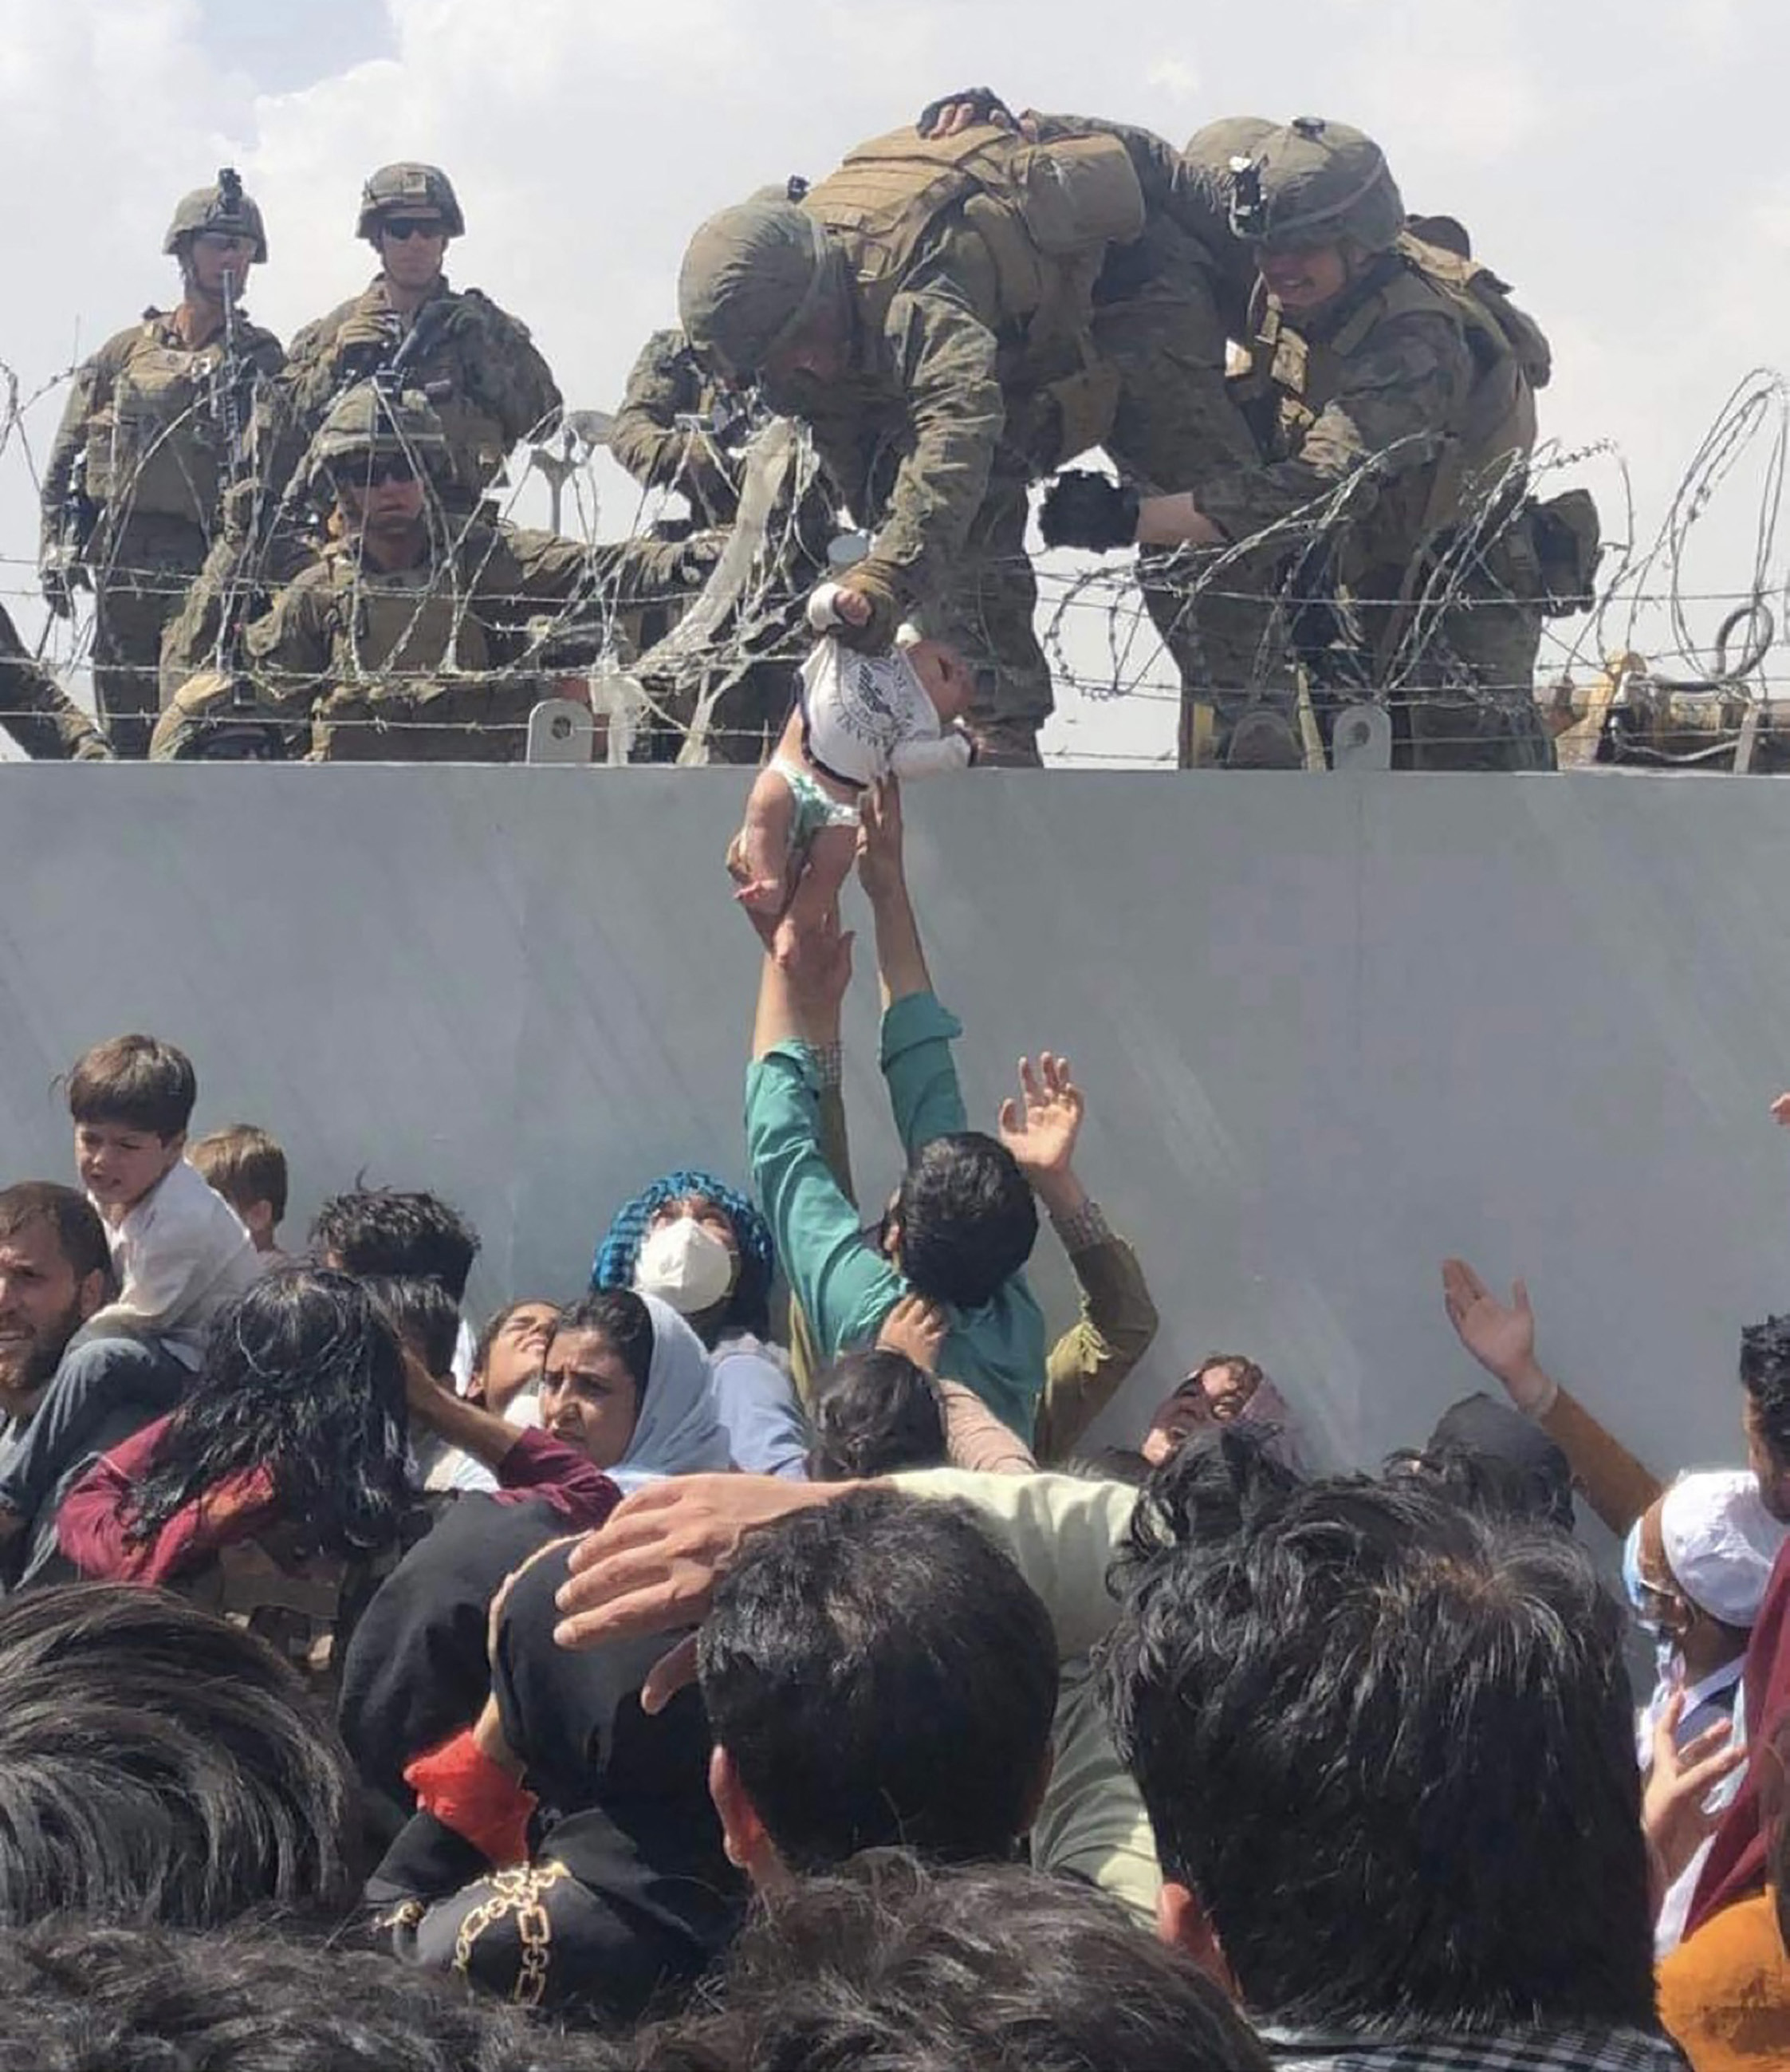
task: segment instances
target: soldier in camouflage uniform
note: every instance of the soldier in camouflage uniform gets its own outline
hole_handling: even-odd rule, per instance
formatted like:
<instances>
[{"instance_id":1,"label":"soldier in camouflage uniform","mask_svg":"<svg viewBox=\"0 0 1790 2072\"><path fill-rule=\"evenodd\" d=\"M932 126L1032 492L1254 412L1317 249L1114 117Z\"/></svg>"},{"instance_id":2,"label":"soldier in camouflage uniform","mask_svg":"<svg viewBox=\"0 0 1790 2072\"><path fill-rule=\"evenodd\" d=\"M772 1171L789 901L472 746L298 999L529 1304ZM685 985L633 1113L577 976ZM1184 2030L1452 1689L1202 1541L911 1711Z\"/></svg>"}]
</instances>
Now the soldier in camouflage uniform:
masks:
<instances>
[{"instance_id":1,"label":"soldier in camouflage uniform","mask_svg":"<svg viewBox=\"0 0 1790 2072\"><path fill-rule=\"evenodd\" d=\"M36 759L113 760L113 752L102 734L63 689L54 676L31 656L5 609L0 606L0 723L28 756Z\"/></svg>"},{"instance_id":2,"label":"soldier in camouflage uniform","mask_svg":"<svg viewBox=\"0 0 1790 2072\"><path fill-rule=\"evenodd\" d=\"M1094 346L1095 287L1110 253L1143 236L1150 210L1136 170L1120 140L1089 130L1035 144L987 121L941 137L903 130L863 146L798 204L769 193L711 220L692 240L679 282L684 327L704 362L728 380L758 382L769 403L809 425L823 460L855 517L877 531L872 554L844 576L840 635L868 648L885 646L903 612L965 654L979 678L971 723L984 762L1037 764L1037 731L1053 707L1049 675L1033 628L1037 589L1024 545L1030 480L1108 433L1122 380Z\"/></svg>"},{"instance_id":3,"label":"soldier in camouflage uniform","mask_svg":"<svg viewBox=\"0 0 1790 2072\"><path fill-rule=\"evenodd\" d=\"M1233 224L1258 255L1251 384L1269 419L1273 456L1262 466L1192 475L1190 494L1144 499L1094 476L1065 476L1046 500L1046 538L1102 549L1136 540L1211 547L1242 540L1357 486L1321 540L1322 572L1314 582L1310 552L1301 556L1301 615L1324 626L1312 688L1326 725L1339 689L1381 692L1391 708L1398 767L1537 770L1554 766L1532 691L1543 591L1521 469L1535 437L1534 392L1549 376L1546 341L1484 268L1409 236L1402 199L1377 145L1344 125L1307 118L1267 134L1231 179Z\"/></svg>"},{"instance_id":4,"label":"soldier in camouflage uniform","mask_svg":"<svg viewBox=\"0 0 1790 2072\"><path fill-rule=\"evenodd\" d=\"M253 380L279 372L285 359L278 339L238 315L235 340L236 385L228 380L224 279L239 291L252 265L267 257L261 212L231 175L183 198L174 212L163 249L180 262L183 296L172 312L147 310L142 322L111 339L79 369L43 473L41 570L44 594L53 613L69 617L73 582L91 583L96 600L92 656L97 702L106 730L121 756L145 755L158 703L158 668L162 635L219 528L220 499L232 462L226 426L249 420Z\"/></svg>"},{"instance_id":5,"label":"soldier in camouflage uniform","mask_svg":"<svg viewBox=\"0 0 1790 2072\"><path fill-rule=\"evenodd\" d=\"M335 502L339 533L244 635L244 657L258 715L310 726L310 760L508 762L524 755L528 713L550 690L544 672L530 667L528 620L581 606L621 614L651 593L699 587L715 557L712 544L587 545L554 535L487 524L445 510L441 496L455 484L454 450L438 418L421 397L395 397L367 382L337 400L317 438L309 463ZM199 676L183 689L157 730L157 756L188 755L195 734L230 715L232 686L219 676Z\"/></svg>"},{"instance_id":6,"label":"soldier in camouflage uniform","mask_svg":"<svg viewBox=\"0 0 1790 2072\"><path fill-rule=\"evenodd\" d=\"M725 399L716 384L701 366L683 331L674 328L655 332L635 360L609 434L609 449L618 462L645 489L674 491L684 497L696 526L712 528L732 524L740 503L736 469L711 427Z\"/></svg>"},{"instance_id":7,"label":"soldier in camouflage uniform","mask_svg":"<svg viewBox=\"0 0 1790 2072\"><path fill-rule=\"evenodd\" d=\"M262 491L280 495L341 392L398 361L403 389L423 393L440 421L447 450L440 496L450 512L470 516L501 480L510 450L522 439L547 436L557 423L562 401L549 368L523 326L478 290L454 290L441 269L448 242L466 229L452 184L437 167L400 162L380 168L365 183L355 230L380 255L380 269L367 289L294 335L288 371L258 431Z\"/></svg>"}]
</instances>

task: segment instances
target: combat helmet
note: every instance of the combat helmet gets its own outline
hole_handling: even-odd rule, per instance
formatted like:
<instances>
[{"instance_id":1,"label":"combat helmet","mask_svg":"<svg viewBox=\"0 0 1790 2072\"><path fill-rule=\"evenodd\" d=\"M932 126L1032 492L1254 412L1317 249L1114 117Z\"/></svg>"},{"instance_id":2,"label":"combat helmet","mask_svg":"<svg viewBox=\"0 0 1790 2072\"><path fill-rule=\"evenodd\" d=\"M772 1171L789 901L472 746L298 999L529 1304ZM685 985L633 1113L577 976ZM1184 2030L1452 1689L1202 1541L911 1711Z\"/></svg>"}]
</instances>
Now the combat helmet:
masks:
<instances>
[{"instance_id":1,"label":"combat helmet","mask_svg":"<svg viewBox=\"0 0 1790 2072\"><path fill-rule=\"evenodd\" d=\"M1237 235L1258 247L1293 249L1350 240L1369 252L1392 248L1404 226L1406 212L1381 147L1361 130L1320 118L1303 116L1271 132L1231 163L1231 226Z\"/></svg>"},{"instance_id":2,"label":"combat helmet","mask_svg":"<svg viewBox=\"0 0 1790 2072\"><path fill-rule=\"evenodd\" d=\"M420 162L400 162L380 167L367 178L363 187L355 236L376 243L378 222L385 214L432 212L440 216L447 236L461 236L466 232L463 217L453 186L441 168Z\"/></svg>"},{"instance_id":3,"label":"combat helmet","mask_svg":"<svg viewBox=\"0 0 1790 2072\"><path fill-rule=\"evenodd\" d=\"M393 393L377 380L367 380L349 388L335 401L312 442L306 461L313 478L331 472L343 462L380 454L397 454L431 472L442 472L448 465L448 446L441 420L421 393Z\"/></svg>"},{"instance_id":4,"label":"combat helmet","mask_svg":"<svg viewBox=\"0 0 1790 2072\"><path fill-rule=\"evenodd\" d=\"M262 216L257 203L243 190L240 177L232 167L221 168L213 185L190 191L178 202L164 240L163 253L172 257L182 254L185 240L202 232L221 232L246 237L252 240L255 262L265 262L268 249Z\"/></svg>"},{"instance_id":5,"label":"combat helmet","mask_svg":"<svg viewBox=\"0 0 1790 2072\"><path fill-rule=\"evenodd\" d=\"M815 314L833 275L832 251L820 222L792 202L786 187L772 187L707 220L692 237L680 269L678 293L682 327L700 360L733 382L746 383L757 376L777 352L797 337Z\"/></svg>"}]
</instances>

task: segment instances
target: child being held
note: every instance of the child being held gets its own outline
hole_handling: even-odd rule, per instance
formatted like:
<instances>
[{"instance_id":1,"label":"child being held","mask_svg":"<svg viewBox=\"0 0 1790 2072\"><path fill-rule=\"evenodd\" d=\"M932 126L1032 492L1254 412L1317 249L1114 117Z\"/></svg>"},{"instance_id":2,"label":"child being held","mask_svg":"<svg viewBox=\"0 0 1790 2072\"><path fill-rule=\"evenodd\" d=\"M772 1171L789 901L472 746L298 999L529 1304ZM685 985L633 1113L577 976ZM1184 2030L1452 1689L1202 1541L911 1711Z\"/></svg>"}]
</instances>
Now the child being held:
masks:
<instances>
[{"instance_id":1,"label":"child being held","mask_svg":"<svg viewBox=\"0 0 1790 2072\"><path fill-rule=\"evenodd\" d=\"M965 768L974 758L974 743L957 722L968 710L975 688L970 670L952 648L938 641L918 638L882 656L859 653L827 637L820 641L802 668L802 695L770 762L761 771L749 796L744 824L729 849L728 869L740 886L737 896L782 963L799 954L800 941L830 914L853 861L857 844L859 796L881 780Z\"/></svg>"},{"instance_id":2,"label":"child being held","mask_svg":"<svg viewBox=\"0 0 1790 2072\"><path fill-rule=\"evenodd\" d=\"M182 1157L197 1086L192 1064L178 1048L150 1037L131 1034L94 1046L77 1061L66 1083L80 1179L106 1230L120 1294L87 1319L82 1339L120 1334L158 1338L183 1365L196 1369L211 1320L249 1288L264 1268L244 1225L232 1210Z\"/></svg>"}]
</instances>

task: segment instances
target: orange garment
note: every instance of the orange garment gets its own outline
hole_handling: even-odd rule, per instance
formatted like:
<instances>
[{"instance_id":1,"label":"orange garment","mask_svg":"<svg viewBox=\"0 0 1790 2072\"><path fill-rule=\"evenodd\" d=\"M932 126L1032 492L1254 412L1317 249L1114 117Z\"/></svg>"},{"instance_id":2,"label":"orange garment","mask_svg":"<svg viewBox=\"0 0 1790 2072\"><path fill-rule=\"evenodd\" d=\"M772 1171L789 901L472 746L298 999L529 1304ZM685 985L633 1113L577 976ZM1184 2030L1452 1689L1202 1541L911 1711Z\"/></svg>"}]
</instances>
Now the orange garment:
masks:
<instances>
[{"instance_id":1,"label":"orange garment","mask_svg":"<svg viewBox=\"0 0 1790 2072\"><path fill-rule=\"evenodd\" d=\"M1751 2072L1790 2066L1790 1966L1778 1922L1776 1893L1770 1890L1722 1910L1661 1962L1657 1971L1661 2021L1685 2053L1695 2072Z\"/></svg>"}]
</instances>

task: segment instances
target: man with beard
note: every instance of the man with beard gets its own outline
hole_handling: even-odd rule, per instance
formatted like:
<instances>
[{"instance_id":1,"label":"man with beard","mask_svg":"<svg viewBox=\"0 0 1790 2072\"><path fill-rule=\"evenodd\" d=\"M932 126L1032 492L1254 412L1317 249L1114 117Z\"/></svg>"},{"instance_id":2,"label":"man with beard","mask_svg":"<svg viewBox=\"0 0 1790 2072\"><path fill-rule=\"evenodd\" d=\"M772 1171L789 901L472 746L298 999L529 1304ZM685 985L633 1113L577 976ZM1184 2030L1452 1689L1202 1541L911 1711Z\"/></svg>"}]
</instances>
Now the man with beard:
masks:
<instances>
[{"instance_id":1,"label":"man with beard","mask_svg":"<svg viewBox=\"0 0 1790 2072\"><path fill-rule=\"evenodd\" d=\"M55 1554L54 1514L62 1489L90 1460L172 1406L183 1386L184 1370L152 1341L119 1337L80 1338L82 1326L116 1293L107 1235L97 1214L79 1192L53 1183L31 1181L0 1190L0 1583L9 1588L36 1577Z\"/></svg>"}]
</instances>

